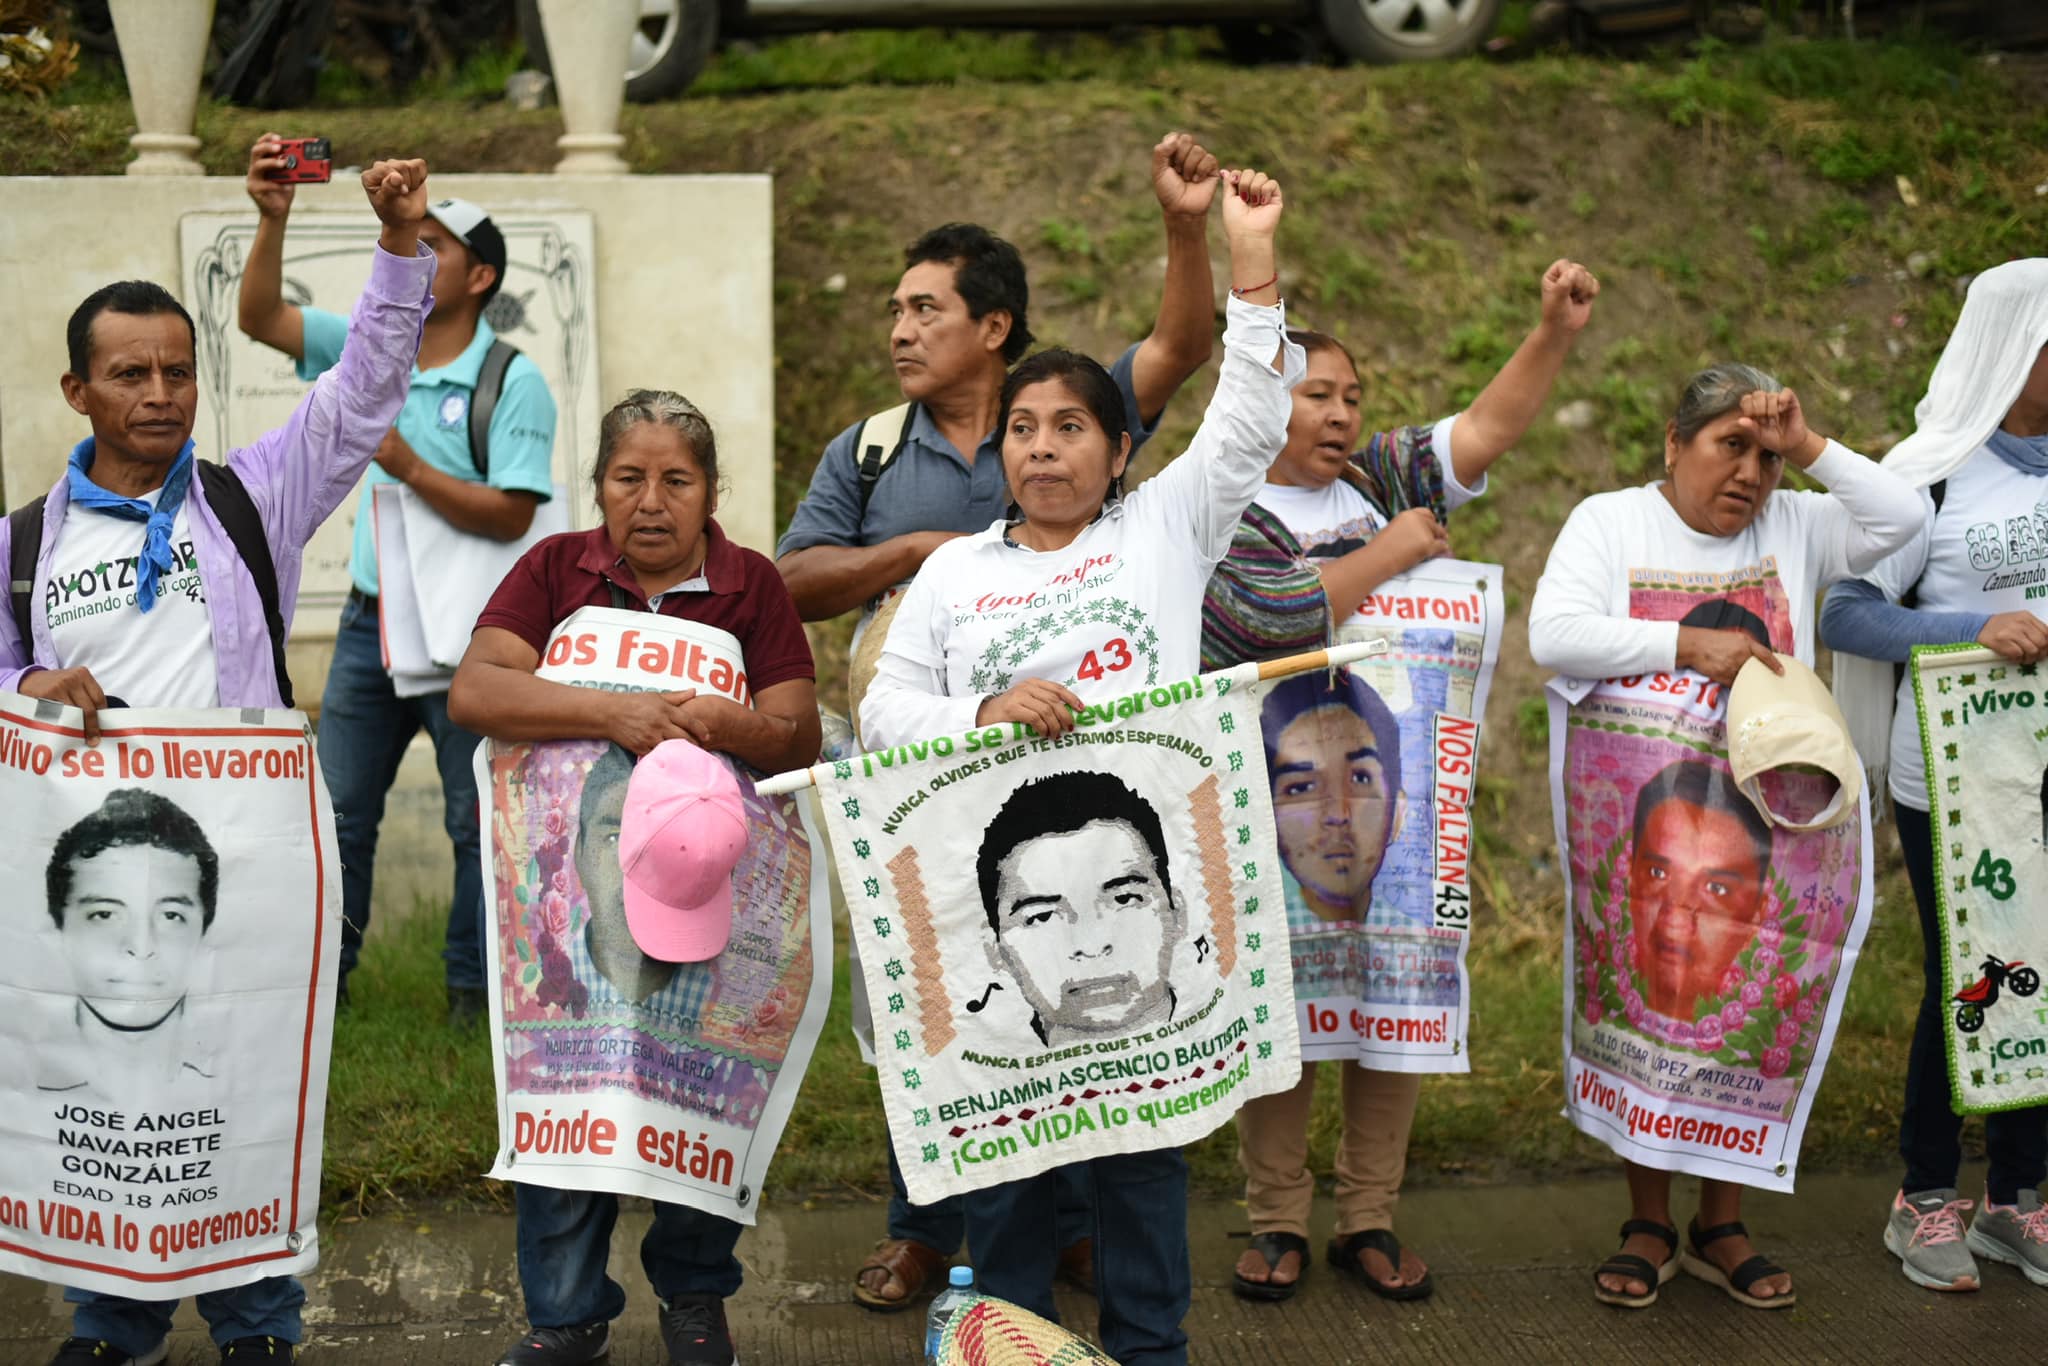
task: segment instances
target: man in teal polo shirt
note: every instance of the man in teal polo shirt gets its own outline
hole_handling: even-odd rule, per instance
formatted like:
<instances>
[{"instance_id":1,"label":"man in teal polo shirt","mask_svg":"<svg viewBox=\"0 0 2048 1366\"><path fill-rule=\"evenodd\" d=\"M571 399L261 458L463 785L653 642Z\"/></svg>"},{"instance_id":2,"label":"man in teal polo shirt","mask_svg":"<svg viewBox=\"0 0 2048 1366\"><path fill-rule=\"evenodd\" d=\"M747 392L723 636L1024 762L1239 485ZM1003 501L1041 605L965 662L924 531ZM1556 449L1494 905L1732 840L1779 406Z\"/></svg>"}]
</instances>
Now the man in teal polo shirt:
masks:
<instances>
[{"instance_id":1,"label":"man in teal polo shirt","mask_svg":"<svg viewBox=\"0 0 2048 1366\"><path fill-rule=\"evenodd\" d=\"M419 238L437 256L434 296L405 405L379 449L358 505L350 564L351 586L321 704L318 752L336 814L345 899L338 993L342 1001L370 919L374 857L385 800L409 741L424 726L434 746L444 794L444 825L454 847L455 876L444 951L450 1018L460 1023L480 1018L486 1006L478 795L470 762L479 738L448 721L445 692L399 698L382 661L370 485L400 481L456 530L505 542L525 535L538 503L549 498L556 406L537 367L521 354L506 367L483 451L471 453L469 411L496 335L482 314L502 283L507 257L503 235L479 207L458 199L433 202ZM252 148L248 190L260 213L241 284L238 324L246 334L295 358L301 379L311 380L338 362L347 328L342 315L285 301L282 286L283 239L294 188L265 178L282 151L276 134L264 134Z\"/></svg>"}]
</instances>

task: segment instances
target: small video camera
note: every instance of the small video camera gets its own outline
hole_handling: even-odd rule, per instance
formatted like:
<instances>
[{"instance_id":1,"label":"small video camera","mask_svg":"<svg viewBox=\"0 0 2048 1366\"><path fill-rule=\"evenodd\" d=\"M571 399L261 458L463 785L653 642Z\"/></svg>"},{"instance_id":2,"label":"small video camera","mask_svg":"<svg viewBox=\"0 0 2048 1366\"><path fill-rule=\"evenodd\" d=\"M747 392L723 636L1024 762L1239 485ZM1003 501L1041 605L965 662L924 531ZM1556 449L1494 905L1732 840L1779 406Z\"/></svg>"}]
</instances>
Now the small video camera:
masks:
<instances>
[{"instance_id":1,"label":"small video camera","mask_svg":"<svg viewBox=\"0 0 2048 1366\"><path fill-rule=\"evenodd\" d=\"M269 181L292 184L329 182L331 173L331 147L328 138L311 138L282 139L279 154L283 165L265 173Z\"/></svg>"}]
</instances>

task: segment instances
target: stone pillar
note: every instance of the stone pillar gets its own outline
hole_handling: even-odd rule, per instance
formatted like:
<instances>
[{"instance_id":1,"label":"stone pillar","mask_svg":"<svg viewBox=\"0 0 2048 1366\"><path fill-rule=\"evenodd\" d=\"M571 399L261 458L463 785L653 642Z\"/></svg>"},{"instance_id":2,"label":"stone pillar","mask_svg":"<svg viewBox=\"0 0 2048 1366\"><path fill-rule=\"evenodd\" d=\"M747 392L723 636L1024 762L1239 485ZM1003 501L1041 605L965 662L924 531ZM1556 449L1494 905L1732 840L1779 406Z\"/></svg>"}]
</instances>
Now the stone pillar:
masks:
<instances>
[{"instance_id":1,"label":"stone pillar","mask_svg":"<svg viewBox=\"0 0 2048 1366\"><path fill-rule=\"evenodd\" d=\"M539 0L540 15L565 129L557 144L563 155L555 169L557 174L623 174L629 169L620 155L625 139L617 131L632 37L640 18L639 0Z\"/></svg>"},{"instance_id":2,"label":"stone pillar","mask_svg":"<svg viewBox=\"0 0 2048 1366\"><path fill-rule=\"evenodd\" d=\"M124 168L129 175L201 175L203 170L195 155L201 142L192 132L214 9L214 0L108 0L138 128L130 140L138 156Z\"/></svg>"}]
</instances>

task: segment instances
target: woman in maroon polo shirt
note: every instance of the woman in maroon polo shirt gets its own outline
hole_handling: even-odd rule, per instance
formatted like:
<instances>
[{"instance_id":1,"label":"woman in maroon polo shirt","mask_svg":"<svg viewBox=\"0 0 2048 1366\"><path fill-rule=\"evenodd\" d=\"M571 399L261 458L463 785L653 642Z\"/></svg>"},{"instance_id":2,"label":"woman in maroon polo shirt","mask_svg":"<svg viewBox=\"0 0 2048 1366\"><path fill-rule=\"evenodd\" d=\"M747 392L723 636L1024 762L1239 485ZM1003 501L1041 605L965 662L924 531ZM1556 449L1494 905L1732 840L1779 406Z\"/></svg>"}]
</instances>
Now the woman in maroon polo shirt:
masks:
<instances>
[{"instance_id":1,"label":"woman in maroon polo shirt","mask_svg":"<svg viewBox=\"0 0 2048 1366\"><path fill-rule=\"evenodd\" d=\"M602 421L593 481L603 526L546 538L528 551L506 577L481 616L450 692L449 714L469 730L500 740L605 739L639 756L671 738L685 738L770 774L812 763L821 746L813 661L795 606L771 561L728 540L711 516L717 501L716 449L710 425L691 403L675 393L640 390L627 395ZM531 1330L499 1358L500 1366L573 1366L602 1358L626 1295L606 1273L616 1196L514 1183L520 1277ZM653 611L717 627L738 639L753 696L751 708L705 692L614 692L553 682L535 676L549 637L561 622L585 606ZM657 1202L655 1223L642 1244L642 1261L661 1303L660 1326L671 1361L725 1365L735 1359L722 1302L740 1286L738 1223L686 1207Z\"/></svg>"}]
</instances>

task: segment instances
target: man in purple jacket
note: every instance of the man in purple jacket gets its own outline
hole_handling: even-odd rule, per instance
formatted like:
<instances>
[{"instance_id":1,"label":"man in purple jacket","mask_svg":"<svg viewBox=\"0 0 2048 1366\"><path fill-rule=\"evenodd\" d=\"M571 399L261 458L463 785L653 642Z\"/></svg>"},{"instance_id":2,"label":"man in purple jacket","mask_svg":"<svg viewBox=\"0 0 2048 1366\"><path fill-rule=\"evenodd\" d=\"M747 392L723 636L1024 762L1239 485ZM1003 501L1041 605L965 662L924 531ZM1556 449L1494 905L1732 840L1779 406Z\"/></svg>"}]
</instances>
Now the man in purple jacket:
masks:
<instances>
[{"instance_id":1,"label":"man in purple jacket","mask_svg":"<svg viewBox=\"0 0 2048 1366\"><path fill-rule=\"evenodd\" d=\"M68 332L70 370L61 379L67 400L92 426L44 503L41 546L31 583L31 637L24 641L10 611L0 615L0 689L82 708L90 735L109 700L158 707L276 707L282 705L281 680L258 584L194 475L195 337L190 318L170 295L151 283L130 281L97 290L73 315ZM436 263L417 241L427 202L424 161L380 161L363 174L363 186L383 226L368 284L356 306L340 366L320 379L286 424L227 456L268 543L283 622L289 624L306 542L360 479L405 400ZM76 1334L60 1348L51 1366L150 1366L164 1360L175 1301L143 1300L67 1288ZM289 1361L301 1336L302 1288L296 1278L273 1276L196 1297L225 1363ZM0 563L12 564L11 527L0 522Z\"/></svg>"}]
</instances>

